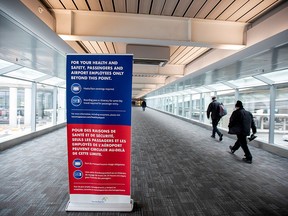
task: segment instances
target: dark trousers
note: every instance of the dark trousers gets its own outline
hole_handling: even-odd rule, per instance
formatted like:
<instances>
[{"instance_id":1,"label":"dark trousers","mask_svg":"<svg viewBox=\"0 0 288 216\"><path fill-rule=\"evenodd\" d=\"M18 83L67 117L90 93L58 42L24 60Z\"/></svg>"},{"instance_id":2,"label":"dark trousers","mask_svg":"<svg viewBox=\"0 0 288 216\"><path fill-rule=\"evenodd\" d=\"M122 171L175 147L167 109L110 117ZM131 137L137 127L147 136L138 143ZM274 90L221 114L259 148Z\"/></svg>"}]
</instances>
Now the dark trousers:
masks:
<instances>
[{"instance_id":1,"label":"dark trousers","mask_svg":"<svg viewBox=\"0 0 288 216\"><path fill-rule=\"evenodd\" d=\"M245 156L248 160L252 160L252 156L249 150L247 142L247 138L246 135L239 134L239 136L237 133L237 140L232 148L233 151L235 151L239 149L241 147L244 152Z\"/></svg>"},{"instance_id":2,"label":"dark trousers","mask_svg":"<svg viewBox=\"0 0 288 216\"><path fill-rule=\"evenodd\" d=\"M217 133L219 137L221 134L222 133L218 130L217 126L220 120L220 118L216 118L218 119L212 119L212 124L213 130L212 131L212 135L214 138L216 133Z\"/></svg>"}]
</instances>

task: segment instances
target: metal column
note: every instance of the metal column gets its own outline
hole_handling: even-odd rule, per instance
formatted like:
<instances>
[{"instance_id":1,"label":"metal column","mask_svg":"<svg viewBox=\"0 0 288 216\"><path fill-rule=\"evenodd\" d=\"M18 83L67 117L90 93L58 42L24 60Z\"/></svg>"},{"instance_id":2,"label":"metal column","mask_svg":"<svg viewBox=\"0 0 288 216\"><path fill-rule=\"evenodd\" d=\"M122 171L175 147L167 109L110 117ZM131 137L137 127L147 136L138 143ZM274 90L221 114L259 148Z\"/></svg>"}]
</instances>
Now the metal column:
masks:
<instances>
[{"instance_id":1,"label":"metal column","mask_svg":"<svg viewBox=\"0 0 288 216\"><path fill-rule=\"evenodd\" d=\"M269 143L273 144L274 142L274 137L275 121L275 117L276 97L276 89L275 85L270 85L270 107L269 124Z\"/></svg>"}]
</instances>

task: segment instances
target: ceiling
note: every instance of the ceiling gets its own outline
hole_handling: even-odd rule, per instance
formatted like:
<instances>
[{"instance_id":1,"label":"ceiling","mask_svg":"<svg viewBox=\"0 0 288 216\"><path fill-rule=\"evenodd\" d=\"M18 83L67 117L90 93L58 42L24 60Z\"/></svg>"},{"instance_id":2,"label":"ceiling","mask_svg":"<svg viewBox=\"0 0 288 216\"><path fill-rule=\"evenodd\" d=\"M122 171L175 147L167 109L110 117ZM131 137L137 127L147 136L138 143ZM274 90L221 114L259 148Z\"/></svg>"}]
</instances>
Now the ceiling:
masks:
<instances>
[{"instance_id":1,"label":"ceiling","mask_svg":"<svg viewBox=\"0 0 288 216\"><path fill-rule=\"evenodd\" d=\"M129 43L150 46L164 46L169 47L169 58L164 66L148 64L133 64L133 76L132 93L133 98L140 98L148 93L180 78L185 75L184 70L193 61L200 58L203 54L215 49L243 48L245 44L245 32L249 25L283 2L278 0L182 0L83 0L21 0L25 5L54 31L72 48L79 53L90 53L119 54L126 53L126 47ZM221 33L222 25L225 29ZM94 30L101 28L101 32Z\"/></svg>"}]
</instances>

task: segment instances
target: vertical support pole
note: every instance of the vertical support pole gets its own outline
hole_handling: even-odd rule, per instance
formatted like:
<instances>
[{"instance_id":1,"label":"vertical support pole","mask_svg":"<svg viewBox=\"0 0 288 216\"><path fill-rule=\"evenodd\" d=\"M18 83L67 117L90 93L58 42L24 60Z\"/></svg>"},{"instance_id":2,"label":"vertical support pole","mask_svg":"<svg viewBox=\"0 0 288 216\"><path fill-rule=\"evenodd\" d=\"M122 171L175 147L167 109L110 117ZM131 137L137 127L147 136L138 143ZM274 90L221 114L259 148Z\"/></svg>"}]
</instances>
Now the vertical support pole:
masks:
<instances>
[{"instance_id":1,"label":"vertical support pole","mask_svg":"<svg viewBox=\"0 0 288 216\"><path fill-rule=\"evenodd\" d=\"M174 114L174 96L171 96L170 99L171 106L171 110L170 113Z\"/></svg>"},{"instance_id":2,"label":"vertical support pole","mask_svg":"<svg viewBox=\"0 0 288 216\"><path fill-rule=\"evenodd\" d=\"M31 109L31 88L25 88L24 93L24 125L27 126L31 126L31 114L32 116Z\"/></svg>"},{"instance_id":3,"label":"vertical support pole","mask_svg":"<svg viewBox=\"0 0 288 216\"><path fill-rule=\"evenodd\" d=\"M206 124L210 124L210 121L207 117L207 110L209 105L211 101L211 96L212 96L210 92L209 93L205 93L204 96L204 108L203 106L204 110L203 117L203 122ZM216 96L217 92L215 92L212 94Z\"/></svg>"},{"instance_id":4,"label":"vertical support pole","mask_svg":"<svg viewBox=\"0 0 288 216\"><path fill-rule=\"evenodd\" d=\"M186 96L182 95L182 117L185 117L185 100L184 102L185 97Z\"/></svg>"},{"instance_id":5,"label":"vertical support pole","mask_svg":"<svg viewBox=\"0 0 288 216\"><path fill-rule=\"evenodd\" d=\"M174 96L176 97L176 103L175 101L176 106L174 107L175 111L174 109L175 113L173 114L179 115L179 109L178 100L178 96Z\"/></svg>"},{"instance_id":6,"label":"vertical support pole","mask_svg":"<svg viewBox=\"0 0 288 216\"><path fill-rule=\"evenodd\" d=\"M239 89L235 89L235 101L239 100Z\"/></svg>"},{"instance_id":7,"label":"vertical support pole","mask_svg":"<svg viewBox=\"0 0 288 216\"><path fill-rule=\"evenodd\" d=\"M189 119L192 119L192 112L193 108L192 101L192 94L190 94L190 98L189 109Z\"/></svg>"},{"instance_id":8,"label":"vertical support pole","mask_svg":"<svg viewBox=\"0 0 288 216\"><path fill-rule=\"evenodd\" d=\"M269 124L269 142L270 144L274 144L274 138L275 122L275 113L276 101L276 89L275 85L270 85L270 107Z\"/></svg>"},{"instance_id":9,"label":"vertical support pole","mask_svg":"<svg viewBox=\"0 0 288 216\"><path fill-rule=\"evenodd\" d=\"M31 89L31 114L32 112L31 119L31 132L35 132L36 130L36 109L37 93L37 84L34 82L32 82Z\"/></svg>"},{"instance_id":10,"label":"vertical support pole","mask_svg":"<svg viewBox=\"0 0 288 216\"><path fill-rule=\"evenodd\" d=\"M57 99L58 89L59 88L55 87L53 89L53 104L52 119L52 125L56 125L57 123Z\"/></svg>"},{"instance_id":11,"label":"vertical support pole","mask_svg":"<svg viewBox=\"0 0 288 216\"><path fill-rule=\"evenodd\" d=\"M203 122L203 111L204 113L203 104L203 93L200 93L199 106L199 121L202 122Z\"/></svg>"},{"instance_id":12,"label":"vertical support pole","mask_svg":"<svg viewBox=\"0 0 288 216\"><path fill-rule=\"evenodd\" d=\"M17 121L17 88L11 87L9 89L9 126L14 127L16 127L18 122Z\"/></svg>"}]
</instances>

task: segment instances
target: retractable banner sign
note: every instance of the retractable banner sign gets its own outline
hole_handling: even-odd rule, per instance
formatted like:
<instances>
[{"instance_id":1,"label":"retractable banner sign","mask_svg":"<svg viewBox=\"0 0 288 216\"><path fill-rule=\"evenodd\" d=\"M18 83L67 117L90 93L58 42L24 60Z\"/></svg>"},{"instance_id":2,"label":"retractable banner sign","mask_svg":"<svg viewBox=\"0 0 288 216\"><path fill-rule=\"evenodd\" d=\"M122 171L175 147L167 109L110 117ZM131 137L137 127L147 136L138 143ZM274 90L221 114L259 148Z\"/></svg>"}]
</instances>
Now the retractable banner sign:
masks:
<instances>
[{"instance_id":1,"label":"retractable banner sign","mask_svg":"<svg viewBox=\"0 0 288 216\"><path fill-rule=\"evenodd\" d=\"M132 75L133 55L94 55L68 54L67 59L67 135L68 156L69 186L70 198L65 211L132 211L133 207L133 201L131 197L131 108L132 86Z\"/></svg>"}]
</instances>

